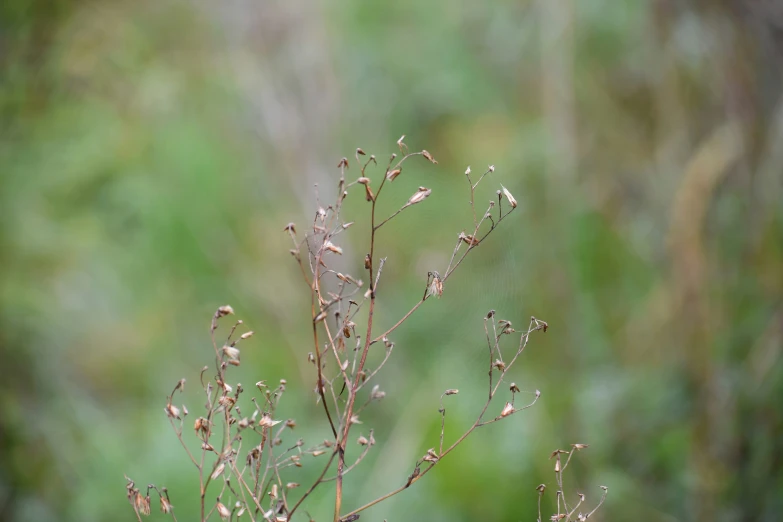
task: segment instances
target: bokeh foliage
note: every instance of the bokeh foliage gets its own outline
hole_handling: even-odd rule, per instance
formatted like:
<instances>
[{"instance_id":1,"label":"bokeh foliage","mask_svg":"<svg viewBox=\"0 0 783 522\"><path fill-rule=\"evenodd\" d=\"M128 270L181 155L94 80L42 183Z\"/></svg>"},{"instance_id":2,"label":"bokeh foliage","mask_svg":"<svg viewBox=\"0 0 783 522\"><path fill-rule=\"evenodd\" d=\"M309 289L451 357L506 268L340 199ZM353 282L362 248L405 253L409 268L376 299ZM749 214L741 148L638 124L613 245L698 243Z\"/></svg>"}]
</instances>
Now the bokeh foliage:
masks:
<instances>
[{"instance_id":1,"label":"bokeh foliage","mask_svg":"<svg viewBox=\"0 0 783 522\"><path fill-rule=\"evenodd\" d=\"M458 453L414 488L367 513L367 518L397 520L513 520L534 518L536 485L552 478L549 451L579 441L592 446L574 462L573 487L597 501L600 483L611 489L601 520L771 520L783 510L783 182L781 68L783 61L783 14L774 2L569 0L340 2L7 1L0 4L1 308L0 518L8 520L131 520L122 474L168 486L181 521L193 518L197 482L162 413L165 395L181 376L195 384L198 370L209 361L208 321L216 307L229 302L257 335L243 353L242 382L288 378L290 413L305 438L325 437L307 364L309 302L289 255L284 223L311 219L316 182L324 198L335 190L337 160L359 146L384 158L402 133L414 148L428 148L441 163L408 169L393 186L401 203L421 184L434 189L426 203L408 210L382 234L387 292L380 297L382 322L389 325L419 297L426 272L444 266L459 230L470 223L463 170L496 164L489 184L508 186L522 207L447 285L442 301L431 300L396 336L396 357L380 381L389 396L366 419L380 442L362 475L348 476L346 504L357 505L399 484L439 433L438 398L445 388L461 388L449 412L454 431L474 419L483 379L482 315L491 308L521 326L531 314L549 321L550 331L533 339L515 378L522 388L542 390L542 401L532 410L476 433ZM346 248L346 266L359 274L365 247L359 226ZM329 512L331 499L317 496L308 508L315 515ZM359 201L350 207L357 220L368 209ZM191 411L202 400L188 387Z\"/></svg>"}]
</instances>

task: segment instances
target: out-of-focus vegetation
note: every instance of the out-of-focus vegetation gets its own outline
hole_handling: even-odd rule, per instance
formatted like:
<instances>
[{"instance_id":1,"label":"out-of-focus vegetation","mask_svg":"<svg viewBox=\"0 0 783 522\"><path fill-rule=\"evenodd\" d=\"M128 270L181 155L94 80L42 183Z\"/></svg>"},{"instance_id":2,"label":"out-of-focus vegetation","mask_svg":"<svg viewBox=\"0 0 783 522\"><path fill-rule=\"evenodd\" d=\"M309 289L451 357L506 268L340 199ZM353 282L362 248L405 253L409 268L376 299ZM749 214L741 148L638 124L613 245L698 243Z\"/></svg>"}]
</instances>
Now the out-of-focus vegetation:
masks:
<instances>
[{"instance_id":1,"label":"out-of-focus vegetation","mask_svg":"<svg viewBox=\"0 0 783 522\"><path fill-rule=\"evenodd\" d=\"M380 320L389 325L419 297L427 270L447 263L456 234L470 224L463 171L496 164L489 184L508 186L521 205L445 289L397 332L395 356L380 379L388 398L365 417L379 442L362 469L346 479L346 505L358 505L404 482L412 464L439 434L438 398L445 388L461 388L451 420L457 425L474 420L484 365L482 317L490 308L521 326L532 314L549 322L549 333L533 339L514 378L523 389L543 391L536 408L475 433L459 452L414 487L364 515L374 520L533 520L537 485L552 478L550 451L577 442L591 445L572 462L571 486L597 501L603 483L611 492L598 518L608 520L773 520L783 511L783 185L783 10L772 0L628 2L589 0L330 2L20 1L0 3L0 238L2 321L0 340L0 518L7 520L131 520L122 474L168 486L180 520L194 519L198 483L162 412L165 396L181 376L193 381L210 356L208 322L216 307L229 302L257 334L243 350L242 381L289 379L288 407L302 437L326 436L308 367L309 301L288 251L285 223L311 220L316 182L323 193L335 190L337 160L358 146L383 158L403 133L411 147L431 150L441 164L408 170L394 185L402 202L421 183L433 189L432 196L383 230L387 284ZM351 236L352 264L360 273L365 244L358 234ZM330 512L332 498L315 496L307 511L316 516ZM192 385L185 397L194 405L202 400Z\"/></svg>"}]
</instances>

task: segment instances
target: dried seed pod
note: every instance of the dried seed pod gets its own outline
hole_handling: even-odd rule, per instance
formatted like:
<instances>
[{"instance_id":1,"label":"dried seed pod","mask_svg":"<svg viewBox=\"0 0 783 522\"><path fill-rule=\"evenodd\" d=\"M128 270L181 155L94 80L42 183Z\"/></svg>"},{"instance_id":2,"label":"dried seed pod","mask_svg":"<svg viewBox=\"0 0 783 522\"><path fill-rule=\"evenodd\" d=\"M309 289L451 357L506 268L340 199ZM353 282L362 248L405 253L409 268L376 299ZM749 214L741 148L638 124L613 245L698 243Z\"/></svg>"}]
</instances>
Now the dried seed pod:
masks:
<instances>
[{"instance_id":1,"label":"dried seed pod","mask_svg":"<svg viewBox=\"0 0 783 522\"><path fill-rule=\"evenodd\" d=\"M508 200L513 209L517 207L517 202L516 200L510 192L501 184L501 186L503 193Z\"/></svg>"},{"instance_id":2,"label":"dried seed pod","mask_svg":"<svg viewBox=\"0 0 783 522\"><path fill-rule=\"evenodd\" d=\"M446 395L454 395L459 393L459 390L457 389L448 389L443 393Z\"/></svg>"},{"instance_id":3,"label":"dried seed pod","mask_svg":"<svg viewBox=\"0 0 783 522\"><path fill-rule=\"evenodd\" d=\"M240 350L237 348L230 346L226 345L225 347L224 345L222 350L223 352L229 359L238 360L240 356Z\"/></svg>"},{"instance_id":4,"label":"dried seed pod","mask_svg":"<svg viewBox=\"0 0 783 522\"><path fill-rule=\"evenodd\" d=\"M443 283L441 278L438 272L432 272L432 279L427 291L428 296L435 296L439 298L443 295Z\"/></svg>"},{"instance_id":5,"label":"dried seed pod","mask_svg":"<svg viewBox=\"0 0 783 522\"><path fill-rule=\"evenodd\" d=\"M162 513L167 514L171 513L173 508L168 498L161 495L160 500L160 509Z\"/></svg>"},{"instance_id":6,"label":"dried seed pod","mask_svg":"<svg viewBox=\"0 0 783 522\"><path fill-rule=\"evenodd\" d=\"M473 236L465 233L461 232L458 237L458 239L462 240L462 241L471 246L475 246L479 245L480 241Z\"/></svg>"},{"instance_id":7,"label":"dried seed pod","mask_svg":"<svg viewBox=\"0 0 783 522\"><path fill-rule=\"evenodd\" d=\"M418 191L412 195L409 199L407 203L408 206L418 203L422 201L430 195L432 190L424 187L419 187Z\"/></svg>"},{"instance_id":8,"label":"dried seed pod","mask_svg":"<svg viewBox=\"0 0 783 522\"><path fill-rule=\"evenodd\" d=\"M233 308L229 305L226 305L219 307L216 314L219 317L223 317L227 315L234 314L234 312Z\"/></svg>"},{"instance_id":9,"label":"dried seed pod","mask_svg":"<svg viewBox=\"0 0 783 522\"><path fill-rule=\"evenodd\" d=\"M222 520L229 520L231 516L231 511L223 504L218 500L216 507L218 513Z\"/></svg>"},{"instance_id":10,"label":"dried seed pod","mask_svg":"<svg viewBox=\"0 0 783 522\"><path fill-rule=\"evenodd\" d=\"M294 233L292 234L296 234L296 232L295 223L291 222L285 226L284 231L288 231Z\"/></svg>"},{"instance_id":11,"label":"dried seed pod","mask_svg":"<svg viewBox=\"0 0 783 522\"><path fill-rule=\"evenodd\" d=\"M508 401L503 408L500 414L500 417L506 417L510 415L514 412L514 408L512 404Z\"/></svg>"},{"instance_id":12,"label":"dried seed pod","mask_svg":"<svg viewBox=\"0 0 783 522\"><path fill-rule=\"evenodd\" d=\"M215 469L212 473L211 476L211 480L215 480L224 472L225 468L225 463L221 462Z\"/></svg>"},{"instance_id":13,"label":"dried seed pod","mask_svg":"<svg viewBox=\"0 0 783 522\"><path fill-rule=\"evenodd\" d=\"M374 201L374 195L369 184L368 182L368 184L364 184L366 201L370 202Z\"/></svg>"},{"instance_id":14,"label":"dried seed pod","mask_svg":"<svg viewBox=\"0 0 783 522\"><path fill-rule=\"evenodd\" d=\"M431 153L426 150L422 150L422 155L433 164L437 164L438 163L434 158Z\"/></svg>"},{"instance_id":15,"label":"dried seed pod","mask_svg":"<svg viewBox=\"0 0 783 522\"><path fill-rule=\"evenodd\" d=\"M397 144L401 152L404 153L406 149L407 151L407 146L403 141L405 137L405 135L403 135L397 140Z\"/></svg>"},{"instance_id":16,"label":"dried seed pod","mask_svg":"<svg viewBox=\"0 0 783 522\"><path fill-rule=\"evenodd\" d=\"M512 393L519 393L520 391L520 389L517 384L512 382L509 388Z\"/></svg>"},{"instance_id":17,"label":"dried seed pod","mask_svg":"<svg viewBox=\"0 0 783 522\"><path fill-rule=\"evenodd\" d=\"M324 249L338 254L342 255L343 251L341 247L335 245L329 241L327 241L324 245Z\"/></svg>"},{"instance_id":18,"label":"dried seed pod","mask_svg":"<svg viewBox=\"0 0 783 522\"><path fill-rule=\"evenodd\" d=\"M269 413L264 413L261 418L258 422L258 425L262 427L272 427L278 424L283 421L278 420L274 421Z\"/></svg>"},{"instance_id":19,"label":"dried seed pod","mask_svg":"<svg viewBox=\"0 0 783 522\"><path fill-rule=\"evenodd\" d=\"M401 170L402 169L398 168L388 172L386 177L389 181L393 181L398 177L401 172Z\"/></svg>"},{"instance_id":20,"label":"dried seed pod","mask_svg":"<svg viewBox=\"0 0 783 522\"><path fill-rule=\"evenodd\" d=\"M175 418L180 419L180 409L173 405L174 404L168 403L164 409L164 411L169 418Z\"/></svg>"}]
</instances>

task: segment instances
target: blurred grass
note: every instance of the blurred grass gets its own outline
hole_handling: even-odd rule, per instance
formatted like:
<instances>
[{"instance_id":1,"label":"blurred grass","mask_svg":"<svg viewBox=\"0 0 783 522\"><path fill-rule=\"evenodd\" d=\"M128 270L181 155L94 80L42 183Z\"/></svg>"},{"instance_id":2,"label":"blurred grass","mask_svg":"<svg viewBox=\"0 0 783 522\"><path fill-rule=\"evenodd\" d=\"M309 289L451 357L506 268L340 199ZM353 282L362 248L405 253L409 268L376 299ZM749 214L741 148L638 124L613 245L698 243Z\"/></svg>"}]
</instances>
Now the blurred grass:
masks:
<instances>
[{"instance_id":1,"label":"blurred grass","mask_svg":"<svg viewBox=\"0 0 783 522\"><path fill-rule=\"evenodd\" d=\"M396 333L397 352L380 380L389 397L366 417L380 444L362 474L348 477L351 507L399 484L438 434L437 398L445 387L462 389L449 410L449 435L473 420L483 369L481 318L491 307L520 326L530 314L550 322L550 332L533 339L514 379L525 389L543 391L539 405L510 422L480 431L425 481L365 515L376 519L515 520L535 513L535 485L552 480L548 452L576 441L592 444L575 462L573 486L597 501L598 483L611 487L600 519L673 520L774 519L782 503L783 291L783 185L780 16L771 2L497 2L489 6L459 2L313 3L62 2L4 2L0 8L0 161L3 187L0 191L1 329L0 518L12 520L109 520L128 518L122 475L168 485L181 520L194 518L195 481L159 409L173 382L184 376L192 381L209 356L207 323L216 306L230 302L257 334L237 374L241 383L288 378L287 402L305 437L316 440L326 432L309 394L307 297L289 255L283 224L310 219L314 182L325 199L335 188L337 160L359 146L383 159L402 133L411 147L429 149L441 164L418 163L394 182L396 200L403 201L421 184L434 194L384 228L381 255L388 255L380 323L391 324L418 298L425 272L445 266L458 231L469 224L464 168L497 165L478 201L490 199L501 181L519 199L520 211L469 260L443 293ZM346 242L346 267L359 274L365 245L359 225ZM331 498L317 495L308 509L314 516L329 512ZM357 200L347 209L358 219L367 209ZM189 385L190 410L199 400Z\"/></svg>"}]
</instances>

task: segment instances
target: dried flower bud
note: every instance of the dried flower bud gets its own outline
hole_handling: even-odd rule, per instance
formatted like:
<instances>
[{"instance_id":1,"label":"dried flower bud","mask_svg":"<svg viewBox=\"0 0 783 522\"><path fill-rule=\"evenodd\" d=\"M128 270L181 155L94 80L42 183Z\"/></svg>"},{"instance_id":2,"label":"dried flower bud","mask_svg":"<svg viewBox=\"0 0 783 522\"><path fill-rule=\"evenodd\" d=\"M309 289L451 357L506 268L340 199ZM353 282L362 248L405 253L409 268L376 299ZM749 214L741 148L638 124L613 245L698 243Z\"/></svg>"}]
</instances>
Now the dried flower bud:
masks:
<instances>
[{"instance_id":1,"label":"dried flower bud","mask_svg":"<svg viewBox=\"0 0 783 522\"><path fill-rule=\"evenodd\" d=\"M296 426L296 421L293 419L287 419L285 425L290 429L294 429Z\"/></svg>"},{"instance_id":2,"label":"dried flower bud","mask_svg":"<svg viewBox=\"0 0 783 522\"><path fill-rule=\"evenodd\" d=\"M283 385L283 386L287 384L287 380L285 379L280 379L279 383L281 384L279 385Z\"/></svg>"},{"instance_id":3,"label":"dried flower bud","mask_svg":"<svg viewBox=\"0 0 783 522\"><path fill-rule=\"evenodd\" d=\"M476 246L480 244L479 240L474 237L474 236L466 234L462 231L457 238L461 240L471 246Z\"/></svg>"},{"instance_id":4,"label":"dried flower bud","mask_svg":"<svg viewBox=\"0 0 783 522\"><path fill-rule=\"evenodd\" d=\"M354 222L347 222L349 223L344 223L342 226L343 229L347 229L348 228L354 224Z\"/></svg>"},{"instance_id":5,"label":"dried flower bud","mask_svg":"<svg viewBox=\"0 0 783 522\"><path fill-rule=\"evenodd\" d=\"M429 448L427 452L423 458L423 461L436 463L439 459L439 457L435 451L434 448Z\"/></svg>"},{"instance_id":6,"label":"dried flower bud","mask_svg":"<svg viewBox=\"0 0 783 522\"><path fill-rule=\"evenodd\" d=\"M544 493L546 489L546 485L542 483L538 486L537 486L536 490L540 493Z\"/></svg>"},{"instance_id":7,"label":"dried flower bud","mask_svg":"<svg viewBox=\"0 0 783 522\"><path fill-rule=\"evenodd\" d=\"M599 486L602 490L607 491L608 491L608 487L604 486Z\"/></svg>"},{"instance_id":8,"label":"dried flower bud","mask_svg":"<svg viewBox=\"0 0 783 522\"><path fill-rule=\"evenodd\" d=\"M495 170L495 166L493 165L489 165L488 167L488 171L491 173L493 173Z\"/></svg>"},{"instance_id":9,"label":"dried flower bud","mask_svg":"<svg viewBox=\"0 0 783 522\"><path fill-rule=\"evenodd\" d=\"M448 389L443 393L448 396L451 395L455 395L459 393L459 390L457 389Z\"/></svg>"},{"instance_id":10,"label":"dried flower bud","mask_svg":"<svg viewBox=\"0 0 783 522\"><path fill-rule=\"evenodd\" d=\"M500 414L500 417L506 417L510 415L514 412L514 408L512 404L508 401L503 408Z\"/></svg>"},{"instance_id":11,"label":"dried flower bud","mask_svg":"<svg viewBox=\"0 0 783 522\"><path fill-rule=\"evenodd\" d=\"M283 421L278 420L278 421L273 420L271 416L267 413L264 413L261 418L258 422L258 425L264 427L272 427L278 424Z\"/></svg>"},{"instance_id":12,"label":"dried flower bud","mask_svg":"<svg viewBox=\"0 0 783 522\"><path fill-rule=\"evenodd\" d=\"M160 499L160 509L162 513L167 514L171 513L173 509L173 507L167 497L161 496Z\"/></svg>"},{"instance_id":13,"label":"dried flower bud","mask_svg":"<svg viewBox=\"0 0 783 522\"><path fill-rule=\"evenodd\" d=\"M231 517L231 513L229 509L223 504L218 500L216 507L217 511L222 520L227 520Z\"/></svg>"},{"instance_id":14,"label":"dried flower bud","mask_svg":"<svg viewBox=\"0 0 783 522\"><path fill-rule=\"evenodd\" d=\"M438 272L432 272L432 280L427 290L428 296L435 296L439 298L443 295L443 283L441 278Z\"/></svg>"},{"instance_id":15,"label":"dried flower bud","mask_svg":"<svg viewBox=\"0 0 783 522\"><path fill-rule=\"evenodd\" d=\"M221 462L215 469L212 473L211 476L211 480L215 480L220 476L221 476L225 469L225 463Z\"/></svg>"},{"instance_id":16,"label":"dried flower bud","mask_svg":"<svg viewBox=\"0 0 783 522\"><path fill-rule=\"evenodd\" d=\"M579 496L580 500L580 502L584 502L585 500L585 495L582 493L578 493L577 495Z\"/></svg>"},{"instance_id":17,"label":"dried flower bud","mask_svg":"<svg viewBox=\"0 0 783 522\"><path fill-rule=\"evenodd\" d=\"M561 471L561 463L559 455L556 460L555 469L553 470L557 473Z\"/></svg>"},{"instance_id":18,"label":"dried flower bud","mask_svg":"<svg viewBox=\"0 0 783 522\"><path fill-rule=\"evenodd\" d=\"M309 352L307 358L308 362L315 363L316 361L314 354L311 352Z\"/></svg>"},{"instance_id":19,"label":"dried flower bud","mask_svg":"<svg viewBox=\"0 0 783 522\"><path fill-rule=\"evenodd\" d=\"M150 507L150 496L144 496L139 492L137 491L135 499L135 505L140 514L145 515L150 515L151 510Z\"/></svg>"},{"instance_id":20,"label":"dried flower bud","mask_svg":"<svg viewBox=\"0 0 783 522\"><path fill-rule=\"evenodd\" d=\"M202 442L202 449L206 451L215 451L213 446L208 443L204 442L203 444Z\"/></svg>"},{"instance_id":21,"label":"dried flower bud","mask_svg":"<svg viewBox=\"0 0 783 522\"><path fill-rule=\"evenodd\" d=\"M194 425L194 429L197 433L200 432L207 433L208 431L208 422L206 418L202 417L198 417L195 421Z\"/></svg>"},{"instance_id":22,"label":"dried flower bud","mask_svg":"<svg viewBox=\"0 0 783 522\"><path fill-rule=\"evenodd\" d=\"M434 158L431 153L430 153L426 150L422 150L422 155L433 164L437 164L438 163Z\"/></svg>"},{"instance_id":23,"label":"dried flower bud","mask_svg":"<svg viewBox=\"0 0 783 522\"><path fill-rule=\"evenodd\" d=\"M470 175L471 171L471 167L469 166L468 166L465 172L465 175Z\"/></svg>"},{"instance_id":24,"label":"dried flower bud","mask_svg":"<svg viewBox=\"0 0 783 522\"><path fill-rule=\"evenodd\" d=\"M367 177L362 176L357 179L357 183L364 185L365 185L369 184L371 180Z\"/></svg>"},{"instance_id":25,"label":"dried flower bud","mask_svg":"<svg viewBox=\"0 0 783 522\"><path fill-rule=\"evenodd\" d=\"M256 386L259 390L262 390L267 387L265 380L260 380L262 381L259 381L255 384Z\"/></svg>"},{"instance_id":26,"label":"dried flower bud","mask_svg":"<svg viewBox=\"0 0 783 522\"><path fill-rule=\"evenodd\" d=\"M293 455L291 458L291 460L297 468L298 467L303 467L300 457L297 455Z\"/></svg>"},{"instance_id":27,"label":"dried flower bud","mask_svg":"<svg viewBox=\"0 0 783 522\"><path fill-rule=\"evenodd\" d=\"M361 148L357 148L356 150L356 154L359 155L366 155L366 153Z\"/></svg>"},{"instance_id":28,"label":"dried flower bud","mask_svg":"<svg viewBox=\"0 0 783 522\"><path fill-rule=\"evenodd\" d=\"M422 201L430 195L432 190L424 187L419 187L418 191L411 196L406 205L412 205L418 203Z\"/></svg>"},{"instance_id":29,"label":"dried flower bud","mask_svg":"<svg viewBox=\"0 0 783 522\"><path fill-rule=\"evenodd\" d=\"M405 137L405 135L403 135L397 140L397 144L401 152L403 153L406 151L403 149L407 149L407 146L403 141Z\"/></svg>"},{"instance_id":30,"label":"dried flower bud","mask_svg":"<svg viewBox=\"0 0 783 522\"><path fill-rule=\"evenodd\" d=\"M506 364L502 361L498 359L493 363L493 367L496 367L498 370L503 371L506 369Z\"/></svg>"},{"instance_id":31,"label":"dried flower bud","mask_svg":"<svg viewBox=\"0 0 783 522\"><path fill-rule=\"evenodd\" d=\"M512 382L509 388L512 393L519 393L520 391L520 389L517 384Z\"/></svg>"},{"instance_id":32,"label":"dried flower bud","mask_svg":"<svg viewBox=\"0 0 783 522\"><path fill-rule=\"evenodd\" d=\"M349 167L347 158L343 157L340 161L337 166L339 168L343 168L348 169Z\"/></svg>"},{"instance_id":33,"label":"dried flower bud","mask_svg":"<svg viewBox=\"0 0 783 522\"><path fill-rule=\"evenodd\" d=\"M536 399L540 397L541 393L539 390L536 390L535 395Z\"/></svg>"},{"instance_id":34,"label":"dried flower bud","mask_svg":"<svg viewBox=\"0 0 783 522\"><path fill-rule=\"evenodd\" d=\"M242 429L246 428L249 426L250 422L247 417L245 417L241 419L238 424L239 428Z\"/></svg>"},{"instance_id":35,"label":"dried flower bud","mask_svg":"<svg viewBox=\"0 0 783 522\"><path fill-rule=\"evenodd\" d=\"M550 454L549 460L550 460L560 454L565 454L569 453L569 452L565 450L557 449Z\"/></svg>"},{"instance_id":36,"label":"dried flower bud","mask_svg":"<svg viewBox=\"0 0 783 522\"><path fill-rule=\"evenodd\" d=\"M314 323L318 323L324 320L327 316L327 312L326 311L322 311L318 314L317 314L313 320Z\"/></svg>"},{"instance_id":37,"label":"dried flower bud","mask_svg":"<svg viewBox=\"0 0 783 522\"><path fill-rule=\"evenodd\" d=\"M218 308L217 311L216 315L219 317L223 317L227 315L234 314L234 312L233 308L229 305L225 305Z\"/></svg>"},{"instance_id":38,"label":"dried flower bud","mask_svg":"<svg viewBox=\"0 0 783 522\"><path fill-rule=\"evenodd\" d=\"M296 488L300 486L300 484L295 482L290 482L286 484L286 488L288 489L292 489Z\"/></svg>"},{"instance_id":39,"label":"dried flower bud","mask_svg":"<svg viewBox=\"0 0 783 522\"><path fill-rule=\"evenodd\" d=\"M587 444L576 443L578 444L574 444L570 445L572 446L574 450L578 451L582 449L588 448L590 446Z\"/></svg>"},{"instance_id":40,"label":"dried flower bud","mask_svg":"<svg viewBox=\"0 0 783 522\"><path fill-rule=\"evenodd\" d=\"M277 484L273 484L268 494L269 494L270 498L275 499L279 498L278 497L278 486Z\"/></svg>"},{"instance_id":41,"label":"dried flower bud","mask_svg":"<svg viewBox=\"0 0 783 522\"><path fill-rule=\"evenodd\" d=\"M328 241L324 244L324 248L329 251L342 255L343 251L342 248L333 244L329 241Z\"/></svg>"},{"instance_id":42,"label":"dried flower bud","mask_svg":"<svg viewBox=\"0 0 783 522\"><path fill-rule=\"evenodd\" d=\"M384 398L385 398L386 394L385 392L379 389L379 385L375 385L372 390L371 393L371 398L374 400L380 400Z\"/></svg>"},{"instance_id":43,"label":"dried flower bud","mask_svg":"<svg viewBox=\"0 0 783 522\"><path fill-rule=\"evenodd\" d=\"M365 269L369 270L371 267L371 257L369 253L365 255L364 265Z\"/></svg>"},{"instance_id":44,"label":"dried flower bud","mask_svg":"<svg viewBox=\"0 0 783 522\"><path fill-rule=\"evenodd\" d=\"M183 416L187 416L189 412L186 406L183 403L182 408Z\"/></svg>"},{"instance_id":45,"label":"dried flower bud","mask_svg":"<svg viewBox=\"0 0 783 522\"><path fill-rule=\"evenodd\" d=\"M311 453L314 457L316 457L322 455L327 452L323 451L325 450L316 450Z\"/></svg>"},{"instance_id":46,"label":"dried flower bud","mask_svg":"<svg viewBox=\"0 0 783 522\"><path fill-rule=\"evenodd\" d=\"M350 418L350 424L361 424L363 423L359 420L359 416L357 415L352 415Z\"/></svg>"},{"instance_id":47,"label":"dried flower bud","mask_svg":"<svg viewBox=\"0 0 783 522\"><path fill-rule=\"evenodd\" d=\"M249 338L253 336L254 334L254 332L253 331L249 331L244 333L240 336L240 339L244 340Z\"/></svg>"},{"instance_id":48,"label":"dried flower bud","mask_svg":"<svg viewBox=\"0 0 783 522\"><path fill-rule=\"evenodd\" d=\"M516 200L510 192L501 184L501 186L503 193L508 200L513 209L517 207L517 202Z\"/></svg>"},{"instance_id":49,"label":"dried flower bud","mask_svg":"<svg viewBox=\"0 0 783 522\"><path fill-rule=\"evenodd\" d=\"M174 404L168 403L164 409L164 411L169 418L175 418L180 419L180 409L173 405Z\"/></svg>"},{"instance_id":50,"label":"dried flower bud","mask_svg":"<svg viewBox=\"0 0 783 522\"><path fill-rule=\"evenodd\" d=\"M386 176L389 181L393 181L398 177L401 172L401 168L398 168L388 172Z\"/></svg>"},{"instance_id":51,"label":"dried flower bud","mask_svg":"<svg viewBox=\"0 0 783 522\"><path fill-rule=\"evenodd\" d=\"M296 234L296 230L295 225L292 221L285 226L284 231L288 231L293 233Z\"/></svg>"},{"instance_id":52,"label":"dried flower bud","mask_svg":"<svg viewBox=\"0 0 783 522\"><path fill-rule=\"evenodd\" d=\"M368 444L369 444L369 440L365 437L362 435L357 439L357 443L360 445L364 446Z\"/></svg>"},{"instance_id":53,"label":"dried flower bud","mask_svg":"<svg viewBox=\"0 0 783 522\"><path fill-rule=\"evenodd\" d=\"M226 355L229 359L234 360L239 360L240 352L240 350L234 347L225 345L222 350L225 356Z\"/></svg>"}]
</instances>

